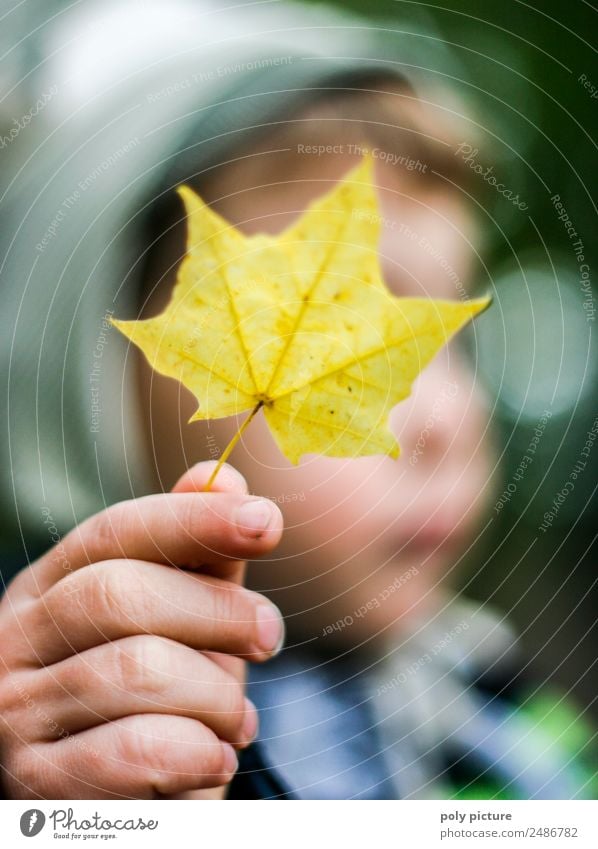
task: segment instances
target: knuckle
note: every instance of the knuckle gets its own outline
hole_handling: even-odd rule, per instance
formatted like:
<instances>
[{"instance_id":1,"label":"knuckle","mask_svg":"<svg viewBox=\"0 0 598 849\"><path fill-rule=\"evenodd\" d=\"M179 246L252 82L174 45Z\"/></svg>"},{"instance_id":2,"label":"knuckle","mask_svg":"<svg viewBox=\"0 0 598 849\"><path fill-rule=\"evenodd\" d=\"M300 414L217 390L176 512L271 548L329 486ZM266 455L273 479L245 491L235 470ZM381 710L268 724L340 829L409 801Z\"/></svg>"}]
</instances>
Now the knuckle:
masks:
<instances>
[{"instance_id":1,"label":"knuckle","mask_svg":"<svg viewBox=\"0 0 598 849\"><path fill-rule=\"evenodd\" d=\"M214 685L216 698L217 710L221 718L226 720L226 725L230 728L234 727L239 730L243 723L245 712L245 697L244 686L230 677L230 680L226 680Z\"/></svg>"},{"instance_id":2,"label":"knuckle","mask_svg":"<svg viewBox=\"0 0 598 849\"><path fill-rule=\"evenodd\" d=\"M65 695L78 701L85 701L88 696L90 690L90 686L95 683L99 673L99 669L82 660L79 655L75 655L63 665L60 672L60 688Z\"/></svg>"},{"instance_id":3,"label":"knuckle","mask_svg":"<svg viewBox=\"0 0 598 849\"><path fill-rule=\"evenodd\" d=\"M157 697L164 696L170 685L171 681L168 670L172 663L172 647L167 640L157 637L146 635L139 635L114 644L114 676L118 685L122 690L151 697Z\"/></svg>"},{"instance_id":4,"label":"knuckle","mask_svg":"<svg viewBox=\"0 0 598 849\"><path fill-rule=\"evenodd\" d=\"M80 599L82 604L94 618L101 622L120 620L125 617L125 611L124 604L128 603L129 595L128 576L120 561L117 565L114 561L97 563L81 571Z\"/></svg>"},{"instance_id":5,"label":"knuckle","mask_svg":"<svg viewBox=\"0 0 598 849\"><path fill-rule=\"evenodd\" d=\"M187 497L176 503L176 510L173 509L173 524L175 528L175 534L177 541L192 550L186 555L187 566L192 569L199 568L205 561L205 551L208 547L207 540L209 529L209 517L206 513L205 499L199 494L195 494L191 497ZM193 545L189 545L191 541Z\"/></svg>"},{"instance_id":6,"label":"knuckle","mask_svg":"<svg viewBox=\"0 0 598 849\"><path fill-rule=\"evenodd\" d=\"M88 604L89 589L87 586L85 570L78 570L63 577L35 602L34 619L40 631L50 628L53 633L57 628L67 631L70 623L74 621L79 612L81 604Z\"/></svg>"},{"instance_id":7,"label":"knuckle","mask_svg":"<svg viewBox=\"0 0 598 849\"><path fill-rule=\"evenodd\" d=\"M134 717L135 721L114 724L115 737L114 742L116 762L131 767L143 767L152 766L154 754L157 747L158 741L145 731L142 724Z\"/></svg>"},{"instance_id":8,"label":"knuckle","mask_svg":"<svg viewBox=\"0 0 598 849\"><path fill-rule=\"evenodd\" d=\"M130 768L137 770L143 770L143 781L145 785L164 795L174 792L179 777L169 741L156 734L152 734L151 722L143 722L141 717L118 728L116 747L116 754L118 762Z\"/></svg>"},{"instance_id":9,"label":"knuckle","mask_svg":"<svg viewBox=\"0 0 598 849\"><path fill-rule=\"evenodd\" d=\"M113 553L119 534L121 523L122 509L121 505L117 504L89 518L80 528L81 543L91 563L106 556L106 552Z\"/></svg>"},{"instance_id":10,"label":"knuckle","mask_svg":"<svg viewBox=\"0 0 598 849\"><path fill-rule=\"evenodd\" d=\"M39 605L48 617L54 620L61 620L73 610L83 607L94 613L96 608L96 599L98 579L96 571L92 565L69 573L63 577L46 592L39 600Z\"/></svg>"},{"instance_id":11,"label":"knuckle","mask_svg":"<svg viewBox=\"0 0 598 849\"><path fill-rule=\"evenodd\" d=\"M3 721L0 724L0 737L3 737L3 732L13 727L12 716L22 713L33 706L33 700L26 685L22 675L12 673L0 676L0 715Z\"/></svg>"},{"instance_id":12,"label":"knuckle","mask_svg":"<svg viewBox=\"0 0 598 849\"><path fill-rule=\"evenodd\" d=\"M211 586L211 595L209 607L203 613L211 641L215 645L223 645L243 647L248 648L252 641L252 622L254 618L253 606L250 599L250 595L244 588L231 584L225 586Z\"/></svg>"},{"instance_id":13,"label":"knuckle","mask_svg":"<svg viewBox=\"0 0 598 849\"><path fill-rule=\"evenodd\" d=\"M132 769L142 770L142 780L145 786L164 796L180 790L182 784L190 784L192 778L200 778L202 786L222 784L222 776L228 774L224 750L215 734L200 723L190 720L184 725L177 725L177 734L167 730L163 722L156 723L155 718L135 716L118 728L117 756L120 762ZM213 784L209 779L213 775Z\"/></svg>"},{"instance_id":14,"label":"knuckle","mask_svg":"<svg viewBox=\"0 0 598 849\"><path fill-rule=\"evenodd\" d=\"M198 543L202 543L206 536L214 515L204 497L195 495L186 499L183 503L182 511L180 519L184 532L188 534Z\"/></svg>"},{"instance_id":15,"label":"knuckle","mask_svg":"<svg viewBox=\"0 0 598 849\"><path fill-rule=\"evenodd\" d=\"M125 561L100 561L70 573L61 579L36 602L42 621L60 622L66 628L69 624L76 628L82 612L99 627L105 627L107 622L117 623L131 618L131 603L139 595L131 591L130 571Z\"/></svg>"},{"instance_id":16,"label":"knuckle","mask_svg":"<svg viewBox=\"0 0 598 849\"><path fill-rule=\"evenodd\" d=\"M59 610L64 610L74 596L78 596L82 589L85 581L85 570L79 570L68 573L55 584L40 598L39 602L40 606L45 607L50 615L54 614Z\"/></svg>"},{"instance_id":17,"label":"knuckle","mask_svg":"<svg viewBox=\"0 0 598 849\"><path fill-rule=\"evenodd\" d=\"M232 584L216 588L214 596L214 618L216 623L233 628L240 634L248 630L249 623L254 619L254 606L251 595L243 588Z\"/></svg>"}]
</instances>

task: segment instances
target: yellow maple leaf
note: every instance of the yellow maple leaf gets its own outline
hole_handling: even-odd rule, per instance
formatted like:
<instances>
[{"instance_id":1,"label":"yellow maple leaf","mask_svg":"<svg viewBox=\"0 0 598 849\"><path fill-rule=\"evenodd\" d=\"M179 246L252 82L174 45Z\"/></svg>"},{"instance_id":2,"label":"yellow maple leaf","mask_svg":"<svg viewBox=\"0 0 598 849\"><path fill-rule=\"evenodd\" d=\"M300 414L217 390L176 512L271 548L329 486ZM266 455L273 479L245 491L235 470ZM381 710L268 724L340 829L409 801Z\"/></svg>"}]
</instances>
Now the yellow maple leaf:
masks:
<instances>
[{"instance_id":1,"label":"yellow maple leaf","mask_svg":"<svg viewBox=\"0 0 598 849\"><path fill-rule=\"evenodd\" d=\"M213 211L186 185L178 188L188 216L187 254L182 261L168 308L156 318L112 323L144 352L152 368L179 381L195 395L200 405L191 420L219 418L252 411L221 457L210 483L255 413L261 408L281 452L294 464L308 451L345 458L381 452L397 458L400 449L388 426L389 410L408 396L415 377L457 330L489 304L487 297L466 302L396 297L386 288L379 269L378 246L381 219L372 178L372 161L368 157L279 236L246 236Z\"/></svg>"}]
</instances>

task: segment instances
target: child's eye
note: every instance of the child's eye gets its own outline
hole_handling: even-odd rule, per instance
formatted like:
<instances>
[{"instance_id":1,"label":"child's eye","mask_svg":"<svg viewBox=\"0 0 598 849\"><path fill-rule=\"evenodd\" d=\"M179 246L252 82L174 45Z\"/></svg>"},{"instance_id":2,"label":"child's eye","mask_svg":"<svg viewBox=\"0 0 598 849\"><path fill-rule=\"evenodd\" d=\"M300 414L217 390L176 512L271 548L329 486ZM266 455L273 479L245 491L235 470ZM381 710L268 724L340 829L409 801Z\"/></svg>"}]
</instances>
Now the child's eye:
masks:
<instances>
[{"instance_id":1,"label":"child's eye","mask_svg":"<svg viewBox=\"0 0 598 849\"><path fill-rule=\"evenodd\" d=\"M414 276L409 274L404 268L386 258L381 257L380 261L382 276L385 283L389 290L395 295L399 297L434 297L436 293L430 292L426 292L425 287Z\"/></svg>"}]
</instances>

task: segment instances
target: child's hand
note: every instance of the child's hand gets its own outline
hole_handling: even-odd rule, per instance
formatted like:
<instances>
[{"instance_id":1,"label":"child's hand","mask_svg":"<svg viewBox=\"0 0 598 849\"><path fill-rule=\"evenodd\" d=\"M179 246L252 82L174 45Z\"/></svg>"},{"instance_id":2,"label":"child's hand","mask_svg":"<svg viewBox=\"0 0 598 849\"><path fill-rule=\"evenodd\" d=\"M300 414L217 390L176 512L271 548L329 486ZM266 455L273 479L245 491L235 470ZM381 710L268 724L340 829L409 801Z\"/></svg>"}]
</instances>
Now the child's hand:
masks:
<instances>
[{"instance_id":1,"label":"child's hand","mask_svg":"<svg viewBox=\"0 0 598 849\"><path fill-rule=\"evenodd\" d=\"M198 464L180 480L172 494L160 494L117 504L79 525L39 560L14 579L0 605L0 748L4 785L9 798L149 798L221 786L230 780L236 768L235 748L247 744L255 734L258 720L253 705L245 701L241 658L256 661L268 659L282 643L283 625L276 608L265 598L242 587L244 561L271 550L281 538L282 516L274 503L246 495L245 480L232 468L224 465L216 478L213 492L201 493L214 463Z\"/></svg>"}]
</instances>

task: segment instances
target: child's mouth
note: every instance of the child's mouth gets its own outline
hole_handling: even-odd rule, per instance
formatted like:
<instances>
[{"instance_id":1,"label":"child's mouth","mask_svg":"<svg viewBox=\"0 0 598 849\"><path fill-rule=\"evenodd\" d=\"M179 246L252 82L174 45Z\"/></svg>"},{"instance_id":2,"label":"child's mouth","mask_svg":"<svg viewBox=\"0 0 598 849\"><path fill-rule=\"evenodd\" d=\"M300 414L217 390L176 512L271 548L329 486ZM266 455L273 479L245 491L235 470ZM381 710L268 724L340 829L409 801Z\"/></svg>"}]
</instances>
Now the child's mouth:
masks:
<instances>
[{"instance_id":1,"label":"child's mouth","mask_svg":"<svg viewBox=\"0 0 598 849\"><path fill-rule=\"evenodd\" d=\"M396 553L409 553L428 554L437 550L445 551L454 549L459 547L465 535L465 527L446 512L431 512L427 518L420 521L399 522L398 534L395 538L395 545L400 545Z\"/></svg>"}]
</instances>

